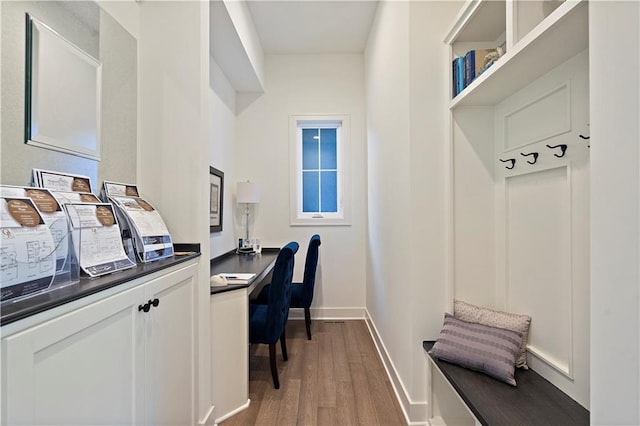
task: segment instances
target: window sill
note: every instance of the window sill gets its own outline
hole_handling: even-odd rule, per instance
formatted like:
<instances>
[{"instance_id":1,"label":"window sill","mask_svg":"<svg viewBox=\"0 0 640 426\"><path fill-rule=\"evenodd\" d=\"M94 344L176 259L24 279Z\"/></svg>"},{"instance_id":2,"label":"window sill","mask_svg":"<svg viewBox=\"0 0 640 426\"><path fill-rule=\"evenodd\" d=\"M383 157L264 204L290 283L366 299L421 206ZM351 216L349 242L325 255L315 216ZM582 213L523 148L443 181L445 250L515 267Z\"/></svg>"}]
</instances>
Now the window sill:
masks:
<instances>
[{"instance_id":1,"label":"window sill","mask_svg":"<svg viewBox=\"0 0 640 426\"><path fill-rule=\"evenodd\" d=\"M313 218L305 219L295 219L290 222L290 226L351 226L351 221L344 219L319 218L311 219Z\"/></svg>"}]
</instances>

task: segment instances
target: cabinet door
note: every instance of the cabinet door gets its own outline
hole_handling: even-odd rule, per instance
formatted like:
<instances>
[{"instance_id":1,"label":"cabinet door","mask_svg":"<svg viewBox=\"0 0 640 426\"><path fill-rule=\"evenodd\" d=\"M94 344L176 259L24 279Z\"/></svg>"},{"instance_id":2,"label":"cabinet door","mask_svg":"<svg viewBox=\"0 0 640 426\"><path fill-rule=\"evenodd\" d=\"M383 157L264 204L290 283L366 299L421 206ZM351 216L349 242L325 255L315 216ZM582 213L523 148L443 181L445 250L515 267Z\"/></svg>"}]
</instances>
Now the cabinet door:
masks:
<instances>
[{"instance_id":1,"label":"cabinet door","mask_svg":"<svg viewBox=\"0 0 640 426\"><path fill-rule=\"evenodd\" d=\"M149 282L146 286L146 298L151 301L157 300L158 304L149 311L145 326L146 344L146 370L145 403L146 423L150 425L170 424L175 425L195 424L195 327L196 309L195 300L196 280L195 275L196 265L192 265Z\"/></svg>"},{"instance_id":2,"label":"cabinet door","mask_svg":"<svg viewBox=\"0 0 640 426\"><path fill-rule=\"evenodd\" d=\"M138 311L138 304L144 300L144 288L135 288L92 304L6 338L2 340L2 370L4 386L2 390L2 424L48 425L53 424L78 425L130 425L143 423L144 419L142 410L144 369L143 313Z\"/></svg>"}]
</instances>

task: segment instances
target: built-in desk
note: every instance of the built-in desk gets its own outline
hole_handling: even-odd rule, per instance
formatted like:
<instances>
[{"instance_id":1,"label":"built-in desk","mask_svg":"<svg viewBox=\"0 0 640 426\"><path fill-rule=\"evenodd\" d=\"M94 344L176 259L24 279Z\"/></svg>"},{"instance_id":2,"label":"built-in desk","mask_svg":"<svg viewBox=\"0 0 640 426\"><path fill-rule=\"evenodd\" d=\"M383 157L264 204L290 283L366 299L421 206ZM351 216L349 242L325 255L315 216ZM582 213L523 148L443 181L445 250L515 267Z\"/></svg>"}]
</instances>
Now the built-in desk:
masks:
<instances>
[{"instance_id":1,"label":"built-in desk","mask_svg":"<svg viewBox=\"0 0 640 426\"><path fill-rule=\"evenodd\" d=\"M256 275L248 284L230 284L225 286L211 287L211 293L212 295L239 289L247 288L249 295L264 282L265 278L267 278L272 270L279 252L279 248L264 248L261 254L249 255L239 255L232 251L211 260L211 276L222 273L255 273Z\"/></svg>"},{"instance_id":2,"label":"built-in desk","mask_svg":"<svg viewBox=\"0 0 640 426\"><path fill-rule=\"evenodd\" d=\"M211 348L212 397L215 406L213 416L215 423L219 423L238 412L248 407L249 402L249 296L254 290L258 290L268 281L280 249L266 249L256 255L237 255L233 251L211 260L211 275L222 273L256 273L255 278L246 284L232 284L211 288L210 304L211 308L211 331L212 335Z\"/></svg>"}]
</instances>

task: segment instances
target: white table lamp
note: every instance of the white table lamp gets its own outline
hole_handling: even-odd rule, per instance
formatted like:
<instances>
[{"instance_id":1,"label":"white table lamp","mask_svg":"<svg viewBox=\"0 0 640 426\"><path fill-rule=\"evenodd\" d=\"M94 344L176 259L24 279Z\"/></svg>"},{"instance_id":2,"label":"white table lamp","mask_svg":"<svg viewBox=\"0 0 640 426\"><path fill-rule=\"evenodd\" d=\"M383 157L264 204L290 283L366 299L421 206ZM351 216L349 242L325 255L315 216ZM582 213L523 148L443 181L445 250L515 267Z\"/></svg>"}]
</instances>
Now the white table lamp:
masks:
<instances>
[{"instance_id":1,"label":"white table lamp","mask_svg":"<svg viewBox=\"0 0 640 426\"><path fill-rule=\"evenodd\" d=\"M237 185L236 200L238 204L245 203L246 227L246 239L249 240L249 204L255 204L259 203L260 199L260 191L258 185L249 181L244 182L238 182Z\"/></svg>"}]
</instances>

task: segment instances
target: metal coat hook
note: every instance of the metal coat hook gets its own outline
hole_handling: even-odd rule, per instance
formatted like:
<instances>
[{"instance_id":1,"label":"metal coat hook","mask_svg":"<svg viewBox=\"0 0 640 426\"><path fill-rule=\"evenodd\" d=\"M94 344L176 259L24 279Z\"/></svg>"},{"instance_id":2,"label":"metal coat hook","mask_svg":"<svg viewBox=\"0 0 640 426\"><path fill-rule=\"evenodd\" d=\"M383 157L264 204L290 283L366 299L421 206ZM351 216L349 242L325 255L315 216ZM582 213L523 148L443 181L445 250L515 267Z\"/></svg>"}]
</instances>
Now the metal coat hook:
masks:
<instances>
[{"instance_id":1,"label":"metal coat hook","mask_svg":"<svg viewBox=\"0 0 640 426\"><path fill-rule=\"evenodd\" d=\"M531 161L527 160L527 163L530 164L535 164L537 161L539 155L540 154L536 152L532 152L527 154L521 153L520 154L520 155L525 156L533 156L533 161Z\"/></svg>"},{"instance_id":2,"label":"metal coat hook","mask_svg":"<svg viewBox=\"0 0 640 426\"><path fill-rule=\"evenodd\" d=\"M590 136L585 136L581 134L579 134L579 137L584 140L589 140L590 138ZM590 148L590 144L588 144L587 147Z\"/></svg>"},{"instance_id":3,"label":"metal coat hook","mask_svg":"<svg viewBox=\"0 0 640 426\"><path fill-rule=\"evenodd\" d=\"M561 154L559 155L556 153L554 153L554 156L558 158L564 157L565 154L567 149L567 145L565 144L559 144L561 145L549 146L551 145L546 145L547 147L551 149L560 148L561 150Z\"/></svg>"},{"instance_id":4,"label":"metal coat hook","mask_svg":"<svg viewBox=\"0 0 640 426\"><path fill-rule=\"evenodd\" d=\"M504 166L508 169L512 169L515 167L516 159L510 159L502 160L504 159L500 159L498 160L504 163L510 163L510 166Z\"/></svg>"}]
</instances>

